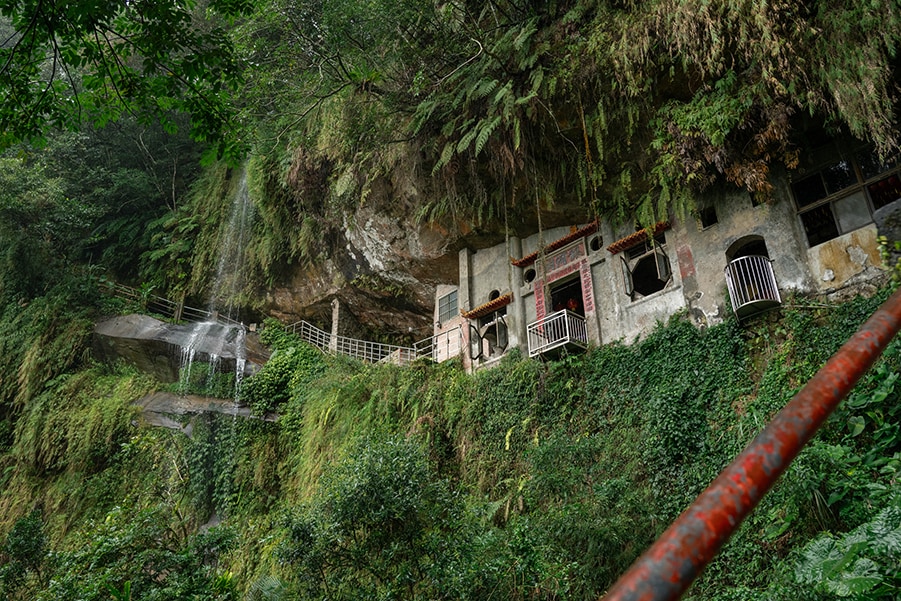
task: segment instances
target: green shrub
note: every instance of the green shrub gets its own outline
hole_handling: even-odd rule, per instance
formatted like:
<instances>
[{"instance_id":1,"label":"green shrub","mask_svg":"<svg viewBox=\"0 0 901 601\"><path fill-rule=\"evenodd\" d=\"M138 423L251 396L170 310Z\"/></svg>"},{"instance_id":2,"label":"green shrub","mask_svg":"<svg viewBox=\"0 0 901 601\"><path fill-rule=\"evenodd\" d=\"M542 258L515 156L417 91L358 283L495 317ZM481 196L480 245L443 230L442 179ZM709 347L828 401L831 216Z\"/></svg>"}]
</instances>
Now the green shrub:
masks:
<instances>
[{"instance_id":1,"label":"green shrub","mask_svg":"<svg viewBox=\"0 0 901 601\"><path fill-rule=\"evenodd\" d=\"M870 521L839 537L827 533L816 538L804 547L801 559L796 566L795 575L798 582L809 586L831 598L839 597L860 601L871 601L897 599L901 589L901 506L893 505L882 510Z\"/></svg>"},{"instance_id":2,"label":"green shrub","mask_svg":"<svg viewBox=\"0 0 901 601\"><path fill-rule=\"evenodd\" d=\"M457 599L449 582L458 558L457 548L467 542L460 532L462 506L447 484L432 475L423 446L410 439L396 438L362 441L346 460L326 472L312 501L289 520L286 540L278 554L297 570L297 578L306 594L313 598L348 599Z\"/></svg>"},{"instance_id":3,"label":"green shrub","mask_svg":"<svg viewBox=\"0 0 901 601\"><path fill-rule=\"evenodd\" d=\"M323 372L325 365L324 358L319 350L303 343L278 349L260 371L241 383L240 400L251 407L255 415L262 415L276 410L290 399L293 393L316 378Z\"/></svg>"},{"instance_id":4,"label":"green shrub","mask_svg":"<svg viewBox=\"0 0 901 601\"><path fill-rule=\"evenodd\" d=\"M236 601L238 597L232 576L218 567L218 559L234 547L234 535L227 527L214 528L186 539L180 538L177 533L182 531L178 511L161 504L142 510L126 507L115 507L102 521L89 524L75 536L72 550L59 552L54 555L54 574L47 587L36 596L37 601L105 601L124 590L131 590L131 601L180 601L186 599L202 599L212 601Z\"/></svg>"},{"instance_id":5,"label":"green shrub","mask_svg":"<svg viewBox=\"0 0 901 601\"><path fill-rule=\"evenodd\" d=\"M28 515L16 521L6 538L3 548L4 559L3 564L0 568L0 593L5 594L7 599L15 599L25 586L25 579L29 574L38 575L45 560L47 552L47 544L41 510L35 509Z\"/></svg>"}]
</instances>

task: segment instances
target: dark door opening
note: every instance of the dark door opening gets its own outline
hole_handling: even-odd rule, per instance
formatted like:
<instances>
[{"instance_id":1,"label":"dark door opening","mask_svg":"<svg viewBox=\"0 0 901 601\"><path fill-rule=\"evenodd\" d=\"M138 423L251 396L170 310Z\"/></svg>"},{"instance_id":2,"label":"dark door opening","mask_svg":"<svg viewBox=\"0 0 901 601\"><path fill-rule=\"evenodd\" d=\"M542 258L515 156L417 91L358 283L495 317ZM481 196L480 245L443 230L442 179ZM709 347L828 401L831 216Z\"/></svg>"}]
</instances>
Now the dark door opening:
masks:
<instances>
[{"instance_id":1,"label":"dark door opening","mask_svg":"<svg viewBox=\"0 0 901 601\"><path fill-rule=\"evenodd\" d=\"M576 277L559 284L556 283L551 285L551 305L554 312L566 309L583 317L585 316L585 312L582 300L582 289L580 277Z\"/></svg>"},{"instance_id":2,"label":"dark door opening","mask_svg":"<svg viewBox=\"0 0 901 601\"><path fill-rule=\"evenodd\" d=\"M763 237L754 235L750 235L741 238L732 244L726 251L727 260L730 262L741 257L752 256L760 256L769 258L768 250Z\"/></svg>"}]
</instances>

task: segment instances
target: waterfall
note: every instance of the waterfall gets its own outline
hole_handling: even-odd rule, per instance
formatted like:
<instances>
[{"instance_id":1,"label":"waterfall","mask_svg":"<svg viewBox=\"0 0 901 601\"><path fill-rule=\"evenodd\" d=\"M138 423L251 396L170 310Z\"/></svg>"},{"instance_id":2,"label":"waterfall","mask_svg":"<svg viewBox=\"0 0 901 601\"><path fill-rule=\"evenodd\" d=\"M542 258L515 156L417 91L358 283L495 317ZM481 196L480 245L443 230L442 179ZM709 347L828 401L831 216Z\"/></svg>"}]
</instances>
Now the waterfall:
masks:
<instances>
[{"instance_id":1,"label":"waterfall","mask_svg":"<svg viewBox=\"0 0 901 601\"><path fill-rule=\"evenodd\" d=\"M243 274L244 254L254 214L253 204L248 191L246 167L242 172L232 200L230 215L220 235L220 244L215 277L213 281L209 303L209 311L215 314L217 310L233 321L237 321L235 299L240 293L244 283L242 278Z\"/></svg>"},{"instance_id":2,"label":"waterfall","mask_svg":"<svg viewBox=\"0 0 901 601\"><path fill-rule=\"evenodd\" d=\"M179 374L179 381L178 390L180 394L187 394L191 383L191 372L198 346L202 343L207 334L214 324L213 322L201 322L194 325L186 341L181 347L181 364Z\"/></svg>"},{"instance_id":3,"label":"waterfall","mask_svg":"<svg viewBox=\"0 0 901 601\"><path fill-rule=\"evenodd\" d=\"M244 345L246 333L243 324L238 325L236 300L243 287L242 271L245 249L252 224L254 210L248 189L246 167L241 173L233 194L228 219L224 223L220 232L215 275L212 281L208 305L213 321L195 324L182 350L179 390L183 395L189 391L192 366L198 349L202 347L209 357L206 381L208 389L214 389L223 347L228 343L234 345L235 367L235 381L233 395L237 411L240 384L246 364L246 356ZM225 317L225 322L233 325L220 325L217 321L220 316ZM220 340L206 340L218 336Z\"/></svg>"}]
</instances>

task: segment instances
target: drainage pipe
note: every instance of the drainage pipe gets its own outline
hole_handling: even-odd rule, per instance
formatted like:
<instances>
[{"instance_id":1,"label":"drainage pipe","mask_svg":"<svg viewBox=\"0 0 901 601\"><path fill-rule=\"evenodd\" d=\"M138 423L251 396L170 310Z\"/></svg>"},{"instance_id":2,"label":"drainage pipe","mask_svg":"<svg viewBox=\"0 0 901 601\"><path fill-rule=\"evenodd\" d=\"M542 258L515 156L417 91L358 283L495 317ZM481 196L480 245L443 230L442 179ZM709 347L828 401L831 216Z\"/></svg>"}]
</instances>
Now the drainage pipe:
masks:
<instances>
[{"instance_id":1,"label":"drainage pipe","mask_svg":"<svg viewBox=\"0 0 901 601\"><path fill-rule=\"evenodd\" d=\"M839 350L695 501L628 570L607 593L602 601L661 601L678 599L762 498L827 418L879 356L901 327L901 290L897 290Z\"/></svg>"}]
</instances>

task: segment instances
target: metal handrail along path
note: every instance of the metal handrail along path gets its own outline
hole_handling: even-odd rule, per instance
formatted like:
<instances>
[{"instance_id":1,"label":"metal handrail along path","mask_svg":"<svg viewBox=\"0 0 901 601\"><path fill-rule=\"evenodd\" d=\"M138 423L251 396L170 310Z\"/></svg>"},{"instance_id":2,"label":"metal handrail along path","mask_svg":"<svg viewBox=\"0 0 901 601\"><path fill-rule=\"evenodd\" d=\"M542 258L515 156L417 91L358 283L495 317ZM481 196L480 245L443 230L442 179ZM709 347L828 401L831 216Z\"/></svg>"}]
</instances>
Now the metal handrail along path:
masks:
<instances>
[{"instance_id":1,"label":"metal handrail along path","mask_svg":"<svg viewBox=\"0 0 901 601\"><path fill-rule=\"evenodd\" d=\"M753 509L832 412L879 356L901 328L901 290L894 293L861 328L817 373L746 448L632 566L604 597L604 601L661 601L678 599Z\"/></svg>"}]
</instances>

